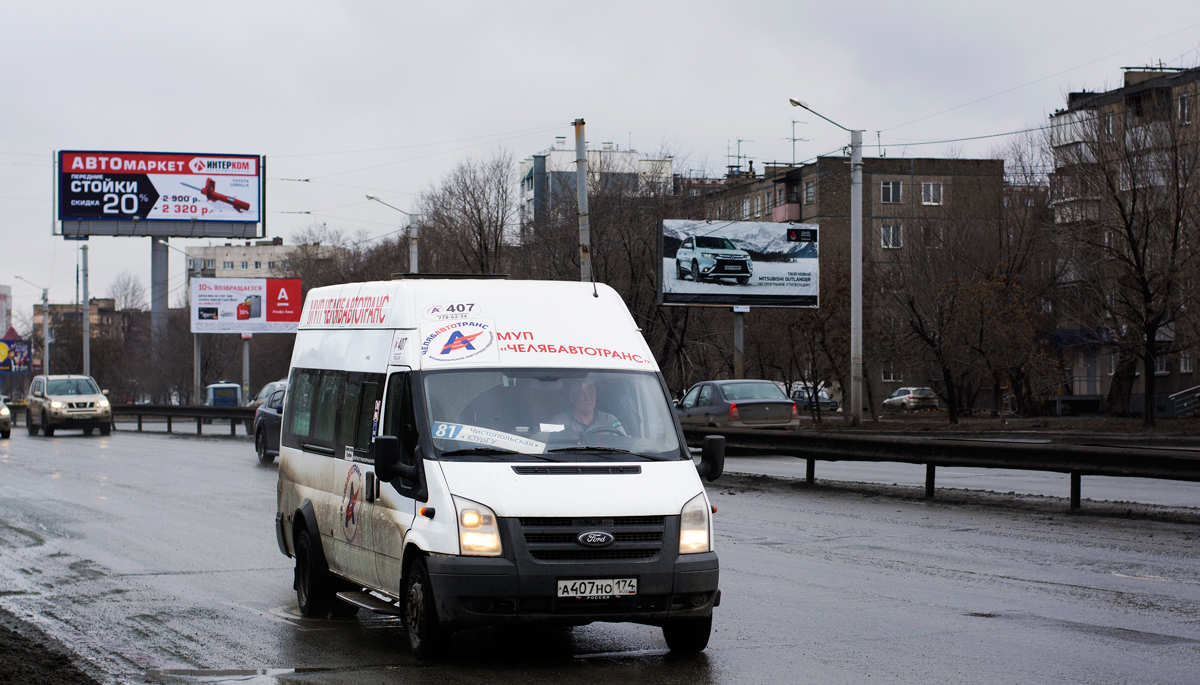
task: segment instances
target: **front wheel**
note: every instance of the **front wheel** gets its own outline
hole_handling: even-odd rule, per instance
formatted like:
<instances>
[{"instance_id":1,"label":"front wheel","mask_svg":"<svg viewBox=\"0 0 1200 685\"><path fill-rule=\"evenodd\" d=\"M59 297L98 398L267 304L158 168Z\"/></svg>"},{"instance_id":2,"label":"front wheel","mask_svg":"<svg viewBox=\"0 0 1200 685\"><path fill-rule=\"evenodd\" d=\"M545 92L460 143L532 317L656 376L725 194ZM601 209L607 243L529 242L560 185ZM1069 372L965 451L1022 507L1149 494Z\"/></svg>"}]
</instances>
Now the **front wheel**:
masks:
<instances>
[{"instance_id":1,"label":"front wheel","mask_svg":"<svg viewBox=\"0 0 1200 685\"><path fill-rule=\"evenodd\" d=\"M0 431L0 439L9 439L11 434L11 428L10 430L6 430Z\"/></svg>"},{"instance_id":2,"label":"front wheel","mask_svg":"<svg viewBox=\"0 0 1200 685\"><path fill-rule=\"evenodd\" d=\"M256 450L260 463L265 464L269 464L274 462L274 457L267 454L265 431L261 429L257 431L255 440Z\"/></svg>"},{"instance_id":3,"label":"front wheel","mask_svg":"<svg viewBox=\"0 0 1200 685\"><path fill-rule=\"evenodd\" d=\"M712 616L701 618L677 619L665 624L662 629L666 641L671 651L678 653L698 653L706 648L711 634Z\"/></svg>"},{"instance_id":4,"label":"front wheel","mask_svg":"<svg viewBox=\"0 0 1200 685\"><path fill-rule=\"evenodd\" d=\"M26 421L27 431L30 436L35 436L38 434L38 430L37 426L33 423L32 418L32 412L27 410L26 417Z\"/></svg>"},{"instance_id":5,"label":"front wheel","mask_svg":"<svg viewBox=\"0 0 1200 685\"><path fill-rule=\"evenodd\" d=\"M677 260L676 263L677 280L684 280L687 274L687 273Z\"/></svg>"},{"instance_id":6,"label":"front wheel","mask_svg":"<svg viewBox=\"0 0 1200 685\"><path fill-rule=\"evenodd\" d=\"M42 423L41 428L42 432L45 437L53 437L55 429L48 424L45 414L43 412L41 424Z\"/></svg>"},{"instance_id":7,"label":"front wheel","mask_svg":"<svg viewBox=\"0 0 1200 685\"><path fill-rule=\"evenodd\" d=\"M412 653L416 658L427 659L436 656L448 639L448 634L440 624L426 566L423 559L418 558L413 561L406 579L406 590L404 594L404 622Z\"/></svg>"},{"instance_id":8,"label":"front wheel","mask_svg":"<svg viewBox=\"0 0 1200 685\"><path fill-rule=\"evenodd\" d=\"M698 283L702 281L702 278L698 264L697 260L692 260L691 265L691 272L692 280Z\"/></svg>"},{"instance_id":9,"label":"front wheel","mask_svg":"<svg viewBox=\"0 0 1200 685\"><path fill-rule=\"evenodd\" d=\"M99 432L101 436L110 436L112 428L112 424L107 423L103 424L99 427Z\"/></svg>"},{"instance_id":10,"label":"front wheel","mask_svg":"<svg viewBox=\"0 0 1200 685\"><path fill-rule=\"evenodd\" d=\"M90 427L88 427L83 429L83 433L85 436L89 436L93 435L94 431L94 429Z\"/></svg>"},{"instance_id":11,"label":"front wheel","mask_svg":"<svg viewBox=\"0 0 1200 685\"><path fill-rule=\"evenodd\" d=\"M324 618L329 614L335 595L333 579L327 570L320 565L315 557L313 544L307 529L302 529L297 537L295 556L296 561L294 585L301 615L307 618Z\"/></svg>"},{"instance_id":12,"label":"front wheel","mask_svg":"<svg viewBox=\"0 0 1200 685\"><path fill-rule=\"evenodd\" d=\"M738 277L737 276L736 281L739 285L745 285L749 283L749 277Z\"/></svg>"}]
</instances>

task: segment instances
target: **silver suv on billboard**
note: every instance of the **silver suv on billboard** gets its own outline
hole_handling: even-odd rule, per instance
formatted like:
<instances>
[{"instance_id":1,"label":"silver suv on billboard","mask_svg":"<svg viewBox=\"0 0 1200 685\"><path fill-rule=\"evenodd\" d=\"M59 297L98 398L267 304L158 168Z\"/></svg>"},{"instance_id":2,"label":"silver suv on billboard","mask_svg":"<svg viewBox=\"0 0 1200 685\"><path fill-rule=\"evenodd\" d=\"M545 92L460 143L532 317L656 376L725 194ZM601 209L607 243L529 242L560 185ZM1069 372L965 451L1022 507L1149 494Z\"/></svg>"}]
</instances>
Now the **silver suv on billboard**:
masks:
<instances>
[{"instance_id":1,"label":"silver suv on billboard","mask_svg":"<svg viewBox=\"0 0 1200 685\"><path fill-rule=\"evenodd\" d=\"M743 285L748 283L753 273L753 263L749 253L736 247L728 238L713 236L689 236L680 244L675 258L677 277L681 280L688 276L695 282L725 278L734 278L738 284Z\"/></svg>"}]
</instances>

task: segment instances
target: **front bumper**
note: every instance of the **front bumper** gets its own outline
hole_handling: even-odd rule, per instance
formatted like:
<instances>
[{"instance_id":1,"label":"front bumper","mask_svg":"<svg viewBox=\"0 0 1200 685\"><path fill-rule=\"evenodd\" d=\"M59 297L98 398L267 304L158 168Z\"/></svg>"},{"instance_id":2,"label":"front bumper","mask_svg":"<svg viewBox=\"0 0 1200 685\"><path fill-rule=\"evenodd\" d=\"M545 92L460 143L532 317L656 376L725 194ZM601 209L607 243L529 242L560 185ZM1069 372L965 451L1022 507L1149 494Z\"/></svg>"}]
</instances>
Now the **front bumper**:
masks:
<instances>
[{"instance_id":1,"label":"front bumper","mask_svg":"<svg viewBox=\"0 0 1200 685\"><path fill-rule=\"evenodd\" d=\"M641 623L659 625L670 619L709 616L719 600L719 563L715 553L677 555L678 517L667 517L674 522L665 526L662 549L655 557L644 559L604 559L560 561L538 561L530 555L520 534L520 526L512 519L501 519L505 557L468 557L430 554L426 560L441 621L447 626L491 625L517 623L581 625L596 621ZM558 579L638 578L637 595L592 600L556 597Z\"/></svg>"},{"instance_id":2,"label":"front bumper","mask_svg":"<svg viewBox=\"0 0 1200 685\"><path fill-rule=\"evenodd\" d=\"M103 410L91 412L79 412L68 410L50 410L46 417L48 425L57 428L95 428L111 424L111 411Z\"/></svg>"}]
</instances>

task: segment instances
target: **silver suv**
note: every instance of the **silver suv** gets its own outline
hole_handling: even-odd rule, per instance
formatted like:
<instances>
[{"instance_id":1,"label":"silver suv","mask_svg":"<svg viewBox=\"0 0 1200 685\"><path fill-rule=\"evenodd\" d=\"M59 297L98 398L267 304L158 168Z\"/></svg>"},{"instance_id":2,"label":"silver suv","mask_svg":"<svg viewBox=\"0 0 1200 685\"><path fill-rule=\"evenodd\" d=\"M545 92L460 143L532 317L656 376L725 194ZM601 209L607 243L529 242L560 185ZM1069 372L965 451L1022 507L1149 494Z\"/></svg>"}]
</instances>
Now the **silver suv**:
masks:
<instances>
[{"instance_id":1,"label":"silver suv","mask_svg":"<svg viewBox=\"0 0 1200 685\"><path fill-rule=\"evenodd\" d=\"M27 401L28 405L26 419L29 435L36 435L39 429L47 437L52 436L57 428L82 429L85 435L90 435L97 427L102 435L109 435L112 427L112 414L109 401L91 377L82 375L39 375L33 379Z\"/></svg>"}]
</instances>

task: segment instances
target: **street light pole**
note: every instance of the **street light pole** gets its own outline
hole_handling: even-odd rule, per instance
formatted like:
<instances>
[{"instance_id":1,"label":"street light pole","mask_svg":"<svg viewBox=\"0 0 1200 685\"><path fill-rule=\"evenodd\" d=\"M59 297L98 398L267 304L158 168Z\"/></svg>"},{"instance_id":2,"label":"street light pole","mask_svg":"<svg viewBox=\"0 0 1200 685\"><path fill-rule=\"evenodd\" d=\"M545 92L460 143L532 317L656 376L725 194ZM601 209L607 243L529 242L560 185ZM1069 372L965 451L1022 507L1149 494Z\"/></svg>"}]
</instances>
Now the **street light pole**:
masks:
<instances>
[{"instance_id":1,"label":"street light pole","mask_svg":"<svg viewBox=\"0 0 1200 685\"><path fill-rule=\"evenodd\" d=\"M585 282L593 280L591 257L590 232L590 222L587 197L587 165L585 132L585 122L582 117L572 122L575 129L576 163L576 176L578 209L581 280Z\"/></svg>"},{"instance_id":2,"label":"street light pole","mask_svg":"<svg viewBox=\"0 0 1200 685\"><path fill-rule=\"evenodd\" d=\"M862 383L863 377L862 332L862 277L863 259L862 208L862 143L863 129L849 129L817 112L801 101L789 99L790 104L804 109L851 134L851 285L851 347L850 410L851 424L856 427L862 427Z\"/></svg>"},{"instance_id":3,"label":"street light pole","mask_svg":"<svg viewBox=\"0 0 1200 685\"><path fill-rule=\"evenodd\" d=\"M43 318L43 364L42 373L49 375L49 346L48 323L49 319L48 298L48 288L41 288L42 292ZM36 287L41 287L20 276L14 277Z\"/></svg>"},{"instance_id":4,"label":"street light pole","mask_svg":"<svg viewBox=\"0 0 1200 685\"><path fill-rule=\"evenodd\" d=\"M419 215L412 214L388 203L373 195L365 195L367 199L382 204L411 218L407 231L409 239L409 245L410 273L419 273L418 266L419 247L418 243L419 225L418 219Z\"/></svg>"}]
</instances>

